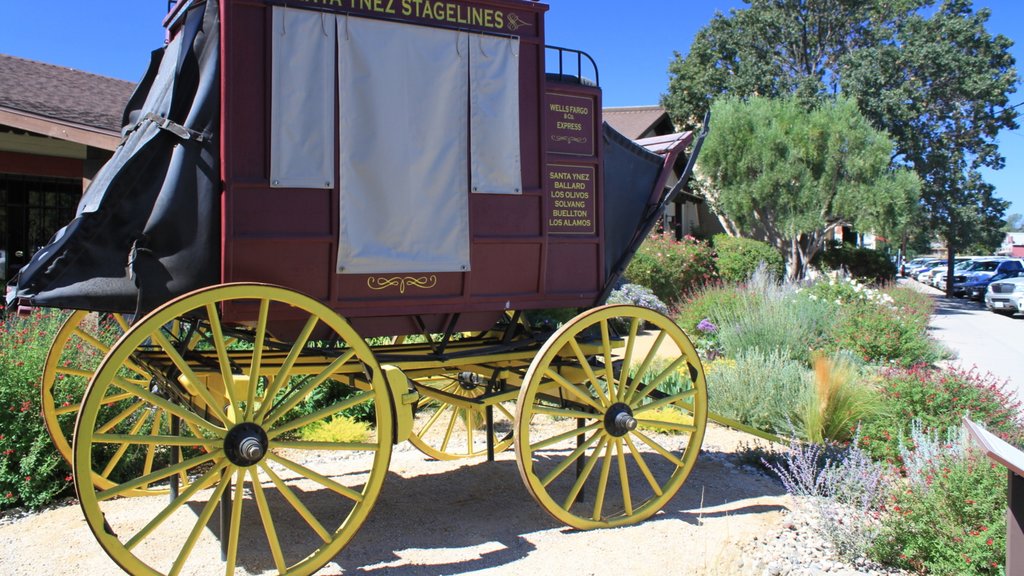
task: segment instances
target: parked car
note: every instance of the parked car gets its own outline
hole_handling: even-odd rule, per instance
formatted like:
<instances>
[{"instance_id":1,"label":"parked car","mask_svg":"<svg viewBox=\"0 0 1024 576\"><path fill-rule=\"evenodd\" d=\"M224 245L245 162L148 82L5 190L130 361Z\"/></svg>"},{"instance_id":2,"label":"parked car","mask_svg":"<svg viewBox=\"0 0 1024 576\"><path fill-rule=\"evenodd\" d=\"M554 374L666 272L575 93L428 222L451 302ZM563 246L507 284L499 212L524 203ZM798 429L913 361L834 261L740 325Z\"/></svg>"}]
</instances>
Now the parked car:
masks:
<instances>
[{"instance_id":1,"label":"parked car","mask_svg":"<svg viewBox=\"0 0 1024 576\"><path fill-rule=\"evenodd\" d=\"M1004 259L1002 260L990 260L981 262L970 271L963 274L958 274L954 276L954 295L965 295L966 291L965 284L984 279L990 279L997 274L1024 270L1024 263L1019 259Z\"/></svg>"},{"instance_id":2,"label":"parked car","mask_svg":"<svg viewBox=\"0 0 1024 576\"><path fill-rule=\"evenodd\" d=\"M982 262L992 260L1001 260L1005 258L986 256L984 257L969 257L961 259L957 257L957 262L953 269L954 277L959 274L962 275L973 270ZM932 273L930 284L939 289L945 289L947 271L946 267Z\"/></svg>"},{"instance_id":3,"label":"parked car","mask_svg":"<svg viewBox=\"0 0 1024 576\"><path fill-rule=\"evenodd\" d=\"M988 278L981 278L968 282L964 283L964 296L973 300L984 301L988 288L992 283L1014 278L1024 277L1024 270L1019 271L1013 271L1000 273Z\"/></svg>"},{"instance_id":4,"label":"parked car","mask_svg":"<svg viewBox=\"0 0 1024 576\"><path fill-rule=\"evenodd\" d=\"M916 258L911 260L903 262L900 267L899 271L900 275L905 277L909 276L909 271L914 268L918 267L933 259L931 258Z\"/></svg>"},{"instance_id":5,"label":"parked car","mask_svg":"<svg viewBox=\"0 0 1024 576\"><path fill-rule=\"evenodd\" d=\"M994 312L1003 314L1024 313L1024 275L996 281L990 283L984 297L986 308Z\"/></svg>"},{"instance_id":6,"label":"parked car","mask_svg":"<svg viewBox=\"0 0 1024 576\"><path fill-rule=\"evenodd\" d=\"M927 284L932 273L938 270L946 268L946 260L934 260L927 263L915 273L914 278L918 281Z\"/></svg>"}]
</instances>

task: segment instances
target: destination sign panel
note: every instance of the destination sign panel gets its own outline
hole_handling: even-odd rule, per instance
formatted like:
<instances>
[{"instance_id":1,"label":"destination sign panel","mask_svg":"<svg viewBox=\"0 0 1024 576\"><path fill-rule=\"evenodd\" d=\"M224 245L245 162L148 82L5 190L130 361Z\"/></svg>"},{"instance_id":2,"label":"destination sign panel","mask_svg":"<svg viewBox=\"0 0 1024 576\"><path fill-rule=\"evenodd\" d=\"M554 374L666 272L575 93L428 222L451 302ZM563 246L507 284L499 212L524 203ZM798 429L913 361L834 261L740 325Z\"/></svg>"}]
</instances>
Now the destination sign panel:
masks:
<instances>
[{"instance_id":1,"label":"destination sign panel","mask_svg":"<svg viewBox=\"0 0 1024 576\"><path fill-rule=\"evenodd\" d=\"M549 201L548 230L550 234L592 235L596 233L596 181L595 168L570 165L547 164L547 181Z\"/></svg>"}]
</instances>

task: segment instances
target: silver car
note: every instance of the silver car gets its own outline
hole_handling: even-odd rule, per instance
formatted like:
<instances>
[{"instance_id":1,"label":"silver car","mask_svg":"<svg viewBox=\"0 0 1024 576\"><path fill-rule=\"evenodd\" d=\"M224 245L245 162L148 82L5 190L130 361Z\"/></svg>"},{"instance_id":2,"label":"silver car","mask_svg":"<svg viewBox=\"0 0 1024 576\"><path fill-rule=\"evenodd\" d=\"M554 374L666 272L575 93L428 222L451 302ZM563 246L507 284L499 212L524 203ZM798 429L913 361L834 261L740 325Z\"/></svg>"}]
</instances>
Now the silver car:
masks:
<instances>
[{"instance_id":1,"label":"silver car","mask_svg":"<svg viewBox=\"0 0 1024 576\"><path fill-rule=\"evenodd\" d=\"M986 307L993 312L1004 314L1024 313L1024 276L995 281L989 284L984 298Z\"/></svg>"}]
</instances>

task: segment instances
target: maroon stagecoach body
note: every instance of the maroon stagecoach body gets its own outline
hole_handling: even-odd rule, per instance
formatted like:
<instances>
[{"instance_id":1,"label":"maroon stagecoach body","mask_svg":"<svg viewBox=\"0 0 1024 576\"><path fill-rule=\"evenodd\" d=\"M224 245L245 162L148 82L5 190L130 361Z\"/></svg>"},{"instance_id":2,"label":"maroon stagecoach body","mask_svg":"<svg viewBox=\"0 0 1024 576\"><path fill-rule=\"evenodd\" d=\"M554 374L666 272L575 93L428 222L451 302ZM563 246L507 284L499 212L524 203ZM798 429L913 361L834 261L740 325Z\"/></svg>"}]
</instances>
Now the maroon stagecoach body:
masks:
<instances>
[{"instance_id":1,"label":"maroon stagecoach body","mask_svg":"<svg viewBox=\"0 0 1024 576\"><path fill-rule=\"evenodd\" d=\"M544 16L549 6L531 0L289 0L226 0L202 2L179 0L166 19L169 39L187 37L169 65L158 57L125 114L125 145L97 181L108 189L87 193L77 219L23 272L14 295L27 304L142 313L175 296L208 284L245 281L278 284L309 294L343 315L364 336L488 329L505 311L590 306L601 303L671 194L665 186L680 155L692 139L688 132L655 154L620 136L601 122L601 96L595 64L584 53L545 46ZM439 130L428 120L444 111L416 104L416 90L433 90L438 81L412 87L411 110L373 106L378 117L403 116L421 127L385 122L383 130L370 121L356 141L345 143L347 125L363 121L353 97L386 100L395 94L371 95L340 47L354 42L356 27L383 27L402 37L427 31L485 54L513 43L515 58L499 74L471 69L466 110L444 110L451 126ZM347 248L342 228L384 228L381 238L401 238L409 229L366 208L346 224L345 194L360 194L377 202L407 205L415 214L408 224L421 227L419 238L382 251L411 250L403 261L416 263L418 249L432 244L421 228L446 214L454 201L464 213L463 264L407 269L400 262L369 273L343 269L338 247ZM467 184L464 190L428 183L446 197L439 201L405 183L405 195L393 200L389 186L352 186L353 193L341 189L362 166L343 165L354 147L360 154L363 140L378 152L369 170L402 175L423 160L417 152L467 148L450 178ZM133 163L133 140L148 129L154 134L146 145L163 142L165 157L193 147L207 151L144 169ZM479 164L488 164L516 184L509 194L474 191ZM165 75L177 81L165 110L148 111ZM477 100L491 98L496 89L513 108L476 113ZM302 178L308 154L327 149L318 177ZM149 195L138 192L139 182L177 171L177 182L168 177ZM433 132L453 132L456 144L419 141L433 125ZM414 77L418 71L398 58L391 68ZM247 321L253 311L228 309L228 319ZM390 146L403 151L391 163L379 153ZM309 57L324 60L309 73L292 71L309 65ZM374 67L378 45L363 46ZM180 105L179 91L188 92L194 107ZM518 133L501 119L518 115ZM443 217L435 228L439 237L449 233ZM513 144L496 153L491 149L506 140ZM200 191L182 195L196 180ZM499 120L478 122L486 112ZM382 46L392 39L370 36Z\"/></svg>"}]
</instances>

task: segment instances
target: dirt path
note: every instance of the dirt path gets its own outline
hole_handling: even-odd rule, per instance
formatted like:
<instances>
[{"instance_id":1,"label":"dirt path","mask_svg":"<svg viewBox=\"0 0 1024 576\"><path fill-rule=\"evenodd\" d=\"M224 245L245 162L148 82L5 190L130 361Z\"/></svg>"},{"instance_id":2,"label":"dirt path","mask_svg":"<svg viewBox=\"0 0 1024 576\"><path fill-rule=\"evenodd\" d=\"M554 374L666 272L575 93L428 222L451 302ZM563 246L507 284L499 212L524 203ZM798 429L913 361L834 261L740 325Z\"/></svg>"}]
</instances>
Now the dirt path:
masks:
<instances>
[{"instance_id":1,"label":"dirt path","mask_svg":"<svg viewBox=\"0 0 1024 576\"><path fill-rule=\"evenodd\" d=\"M349 546L318 574L386 574L390 576L433 576L441 574L538 575L601 575L740 574L740 545L780 525L788 502L777 482L738 464L732 455L742 443L751 444L753 437L710 424L703 451L686 484L662 512L642 524L625 528L581 532L559 525L534 502L520 482L512 450L499 454L496 462L449 463L430 460L407 444L396 447L381 496L371 515ZM78 574L101 575L121 573L92 537L77 505L70 505L0 525L0 575ZM165 500L126 499L119 502L120 511L147 521ZM212 557L209 574L223 573L216 548L197 551ZM251 574L241 567L235 574Z\"/></svg>"}]
</instances>

